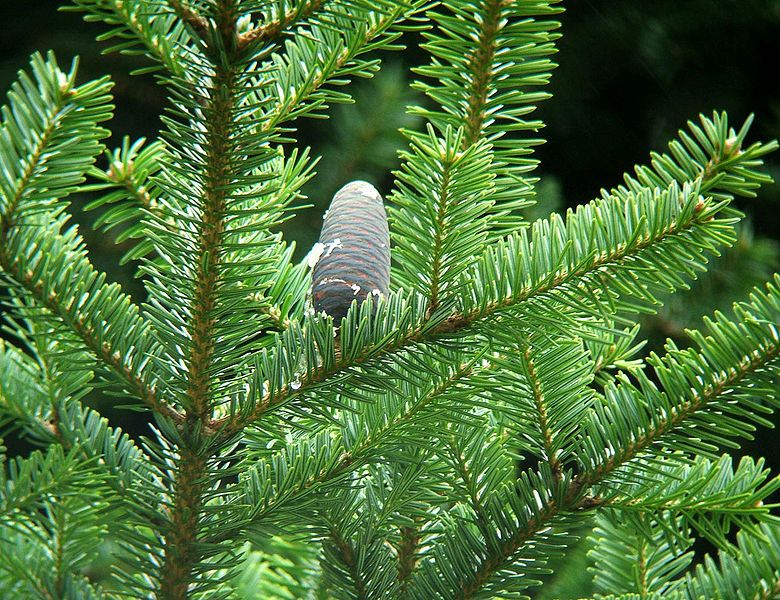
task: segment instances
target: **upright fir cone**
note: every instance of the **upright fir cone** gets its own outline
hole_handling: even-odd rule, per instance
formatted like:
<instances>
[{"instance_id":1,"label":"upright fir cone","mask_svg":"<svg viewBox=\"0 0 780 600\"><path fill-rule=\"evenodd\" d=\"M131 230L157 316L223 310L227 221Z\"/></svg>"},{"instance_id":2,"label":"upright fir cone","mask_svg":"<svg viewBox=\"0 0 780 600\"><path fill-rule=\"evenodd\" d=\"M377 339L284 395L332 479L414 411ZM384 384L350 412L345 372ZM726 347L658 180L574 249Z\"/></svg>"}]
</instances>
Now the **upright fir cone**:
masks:
<instances>
[{"instance_id":1,"label":"upright fir cone","mask_svg":"<svg viewBox=\"0 0 780 600\"><path fill-rule=\"evenodd\" d=\"M315 312L322 311L331 316L338 327L353 301L363 302L369 295L377 297L388 294L390 274L390 243L386 212L381 195L371 184L363 181L354 181L347 184L336 193L325 216L319 241L309 257L313 265L312 298Z\"/></svg>"}]
</instances>

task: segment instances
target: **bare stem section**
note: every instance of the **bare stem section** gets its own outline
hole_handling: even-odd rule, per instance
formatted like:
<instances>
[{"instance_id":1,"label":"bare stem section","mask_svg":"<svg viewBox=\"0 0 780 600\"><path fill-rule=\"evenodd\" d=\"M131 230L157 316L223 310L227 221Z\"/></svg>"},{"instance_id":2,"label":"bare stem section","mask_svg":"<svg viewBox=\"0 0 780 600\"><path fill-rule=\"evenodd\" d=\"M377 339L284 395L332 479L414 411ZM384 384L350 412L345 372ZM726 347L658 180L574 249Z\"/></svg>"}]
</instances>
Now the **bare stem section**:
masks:
<instances>
[{"instance_id":1,"label":"bare stem section","mask_svg":"<svg viewBox=\"0 0 780 600\"><path fill-rule=\"evenodd\" d=\"M487 0L485 4L482 25L477 43L469 61L468 72L472 75L469 84L468 106L465 120L466 134L463 141L464 147L473 144L481 137L485 119L485 111L493 74L493 68L497 45L497 38L501 25L501 7L506 3L500 0Z\"/></svg>"},{"instance_id":2,"label":"bare stem section","mask_svg":"<svg viewBox=\"0 0 780 600\"><path fill-rule=\"evenodd\" d=\"M185 600L188 596L188 592L192 577L193 566L200 559L196 546L202 504L203 488L202 479L206 466L206 458L184 449L180 457L174 491L175 499L171 516L170 529L166 537L165 559L161 577L161 597L167 600Z\"/></svg>"},{"instance_id":3,"label":"bare stem section","mask_svg":"<svg viewBox=\"0 0 780 600\"><path fill-rule=\"evenodd\" d=\"M231 181L232 166L229 158L232 154L230 146L234 101L235 71L230 65L222 65L217 68L212 84L212 92L207 139L206 190L204 195L200 229L198 269L195 278L195 289L192 316L190 325L191 345L188 361L189 383L187 394L190 401L188 421L205 421L209 418L211 391L211 369L217 335L215 313L220 282L219 265L225 229L224 217L227 198L227 189Z\"/></svg>"}]
</instances>

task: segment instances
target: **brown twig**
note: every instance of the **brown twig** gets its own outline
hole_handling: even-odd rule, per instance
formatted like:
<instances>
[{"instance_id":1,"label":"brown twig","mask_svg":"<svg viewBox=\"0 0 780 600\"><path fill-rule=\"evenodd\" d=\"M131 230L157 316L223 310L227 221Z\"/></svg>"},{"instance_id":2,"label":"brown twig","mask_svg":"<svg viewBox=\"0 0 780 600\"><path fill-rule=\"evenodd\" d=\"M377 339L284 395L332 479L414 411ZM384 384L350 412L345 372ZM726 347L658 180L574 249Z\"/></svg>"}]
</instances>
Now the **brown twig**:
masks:
<instances>
[{"instance_id":1,"label":"brown twig","mask_svg":"<svg viewBox=\"0 0 780 600\"><path fill-rule=\"evenodd\" d=\"M480 27L479 36L469 60L467 70L471 77L468 88L467 111L465 116L466 134L463 139L464 148L474 144L481 137L485 119L485 110L493 73L493 66L497 45L497 37L501 26L502 6L507 3L503 0L490 0L485 7L485 14Z\"/></svg>"},{"instance_id":2,"label":"brown twig","mask_svg":"<svg viewBox=\"0 0 780 600\"><path fill-rule=\"evenodd\" d=\"M330 536L332 541L336 547L350 577L353 580L358 599L365 599L369 597L366 583L359 570L355 555L355 551L350 541L345 539L337 530L331 529Z\"/></svg>"},{"instance_id":3,"label":"brown twig","mask_svg":"<svg viewBox=\"0 0 780 600\"><path fill-rule=\"evenodd\" d=\"M417 553L421 537L418 528L421 517L414 517L414 526L404 526L400 528L400 541L397 547L398 565L398 573L397 578L401 585L402 594L407 589L409 582L409 577L414 571L417 565Z\"/></svg>"},{"instance_id":4,"label":"brown twig","mask_svg":"<svg viewBox=\"0 0 780 600\"><path fill-rule=\"evenodd\" d=\"M185 0L166 0L177 15L194 30L201 39L206 40L209 28L209 24L208 20L200 15L186 4Z\"/></svg>"},{"instance_id":5,"label":"brown twig","mask_svg":"<svg viewBox=\"0 0 780 600\"><path fill-rule=\"evenodd\" d=\"M192 578L193 565L199 560L199 553L196 547L202 506L203 490L202 476L206 468L206 460L197 453L184 449L180 457L173 491L175 500L171 513L170 530L166 533L165 554L165 561L161 572L160 595L167 600L186 600L189 596L189 588Z\"/></svg>"},{"instance_id":6,"label":"brown twig","mask_svg":"<svg viewBox=\"0 0 780 600\"><path fill-rule=\"evenodd\" d=\"M303 5L284 14L282 18L265 23L239 35L237 43L237 51L242 52L252 44L262 42L272 42L278 40L287 29L296 23L310 16L324 4L326 0L309 0Z\"/></svg>"},{"instance_id":7,"label":"brown twig","mask_svg":"<svg viewBox=\"0 0 780 600\"><path fill-rule=\"evenodd\" d=\"M545 457L551 468L556 478L561 478L561 465L557 457L552 435L553 431L550 425L545 396L533 357L530 346L526 346L523 352L523 357L526 364L531 385L534 405L538 416L538 424L542 435Z\"/></svg>"}]
</instances>

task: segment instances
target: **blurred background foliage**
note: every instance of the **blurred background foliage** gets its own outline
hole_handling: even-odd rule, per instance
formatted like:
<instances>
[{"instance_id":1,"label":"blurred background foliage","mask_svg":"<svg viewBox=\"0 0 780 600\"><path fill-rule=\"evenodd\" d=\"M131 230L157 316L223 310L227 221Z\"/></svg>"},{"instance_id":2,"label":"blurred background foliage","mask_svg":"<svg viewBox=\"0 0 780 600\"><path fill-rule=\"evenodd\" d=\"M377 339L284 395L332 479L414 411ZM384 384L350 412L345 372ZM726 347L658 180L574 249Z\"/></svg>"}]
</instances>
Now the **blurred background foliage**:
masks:
<instances>
[{"instance_id":1,"label":"blurred background foliage","mask_svg":"<svg viewBox=\"0 0 780 600\"><path fill-rule=\"evenodd\" d=\"M556 70L549 90L553 95L536 113L548 125L542 134L549 141L537 151L541 160L538 205L527 212L530 221L584 202L620 183L622 173L646 161L650 150L662 150L679 128L699 113L725 109L739 123L752 112L757 116L750 139L780 138L780 80L777 69L780 52L780 0L653 0L574 0L566 4ZM287 236L297 241L299 255L304 255L318 237L322 214L336 189L351 179L367 179L387 195L392 185L392 171L398 164L396 151L405 144L398 128L419 128L419 120L406 114L404 106L425 101L408 87L409 68L428 61L418 47L419 39L409 35L405 52L385 56L385 69L373 80L359 81L352 89L356 103L331 107L330 119L299 122L299 145L321 156L315 177L304 189L309 206L285 226ZM82 80L110 73L115 81L116 108L109 148L120 146L123 137L155 139L166 98L152 76L130 76L129 71L147 64L144 58L102 54L94 38L104 30L98 25L84 23L79 14L58 12L59 0L5 1L2 6L3 33L0 37L0 88L7 90L20 68L26 68L31 51L54 49L62 64L79 54ZM780 185L766 187L759 198L739 202L748 219L741 225L739 243L714 262L712 270L684 293L678 294L655 316L645 321L641 335L650 340L645 350L659 349L667 336L684 345L686 327L698 326L700 315L725 308L780 267ZM81 211L90 198L75 198L73 212L81 226L95 264L142 302L144 288L134 279L135 265L118 266L123 250L111 236L90 229L99 213ZM95 394L91 400L113 422L136 436L146 433L147 414L114 409L115 400ZM571 589L583 594L584 550L567 564L574 565L539 597L572 597ZM765 429L745 452L766 457L774 472L780 472L780 443L774 433ZM780 180L780 155L769 156L771 172ZM8 446L24 452L22 440L5 440Z\"/></svg>"}]
</instances>

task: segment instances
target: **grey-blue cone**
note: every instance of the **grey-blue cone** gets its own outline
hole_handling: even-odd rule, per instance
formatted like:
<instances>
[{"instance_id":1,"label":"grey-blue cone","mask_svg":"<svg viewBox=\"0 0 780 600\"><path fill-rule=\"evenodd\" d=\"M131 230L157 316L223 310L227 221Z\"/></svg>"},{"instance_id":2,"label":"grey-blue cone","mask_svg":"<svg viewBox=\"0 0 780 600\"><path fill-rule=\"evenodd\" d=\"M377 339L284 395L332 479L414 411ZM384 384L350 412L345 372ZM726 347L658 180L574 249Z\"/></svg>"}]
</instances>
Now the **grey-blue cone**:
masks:
<instances>
[{"instance_id":1,"label":"grey-blue cone","mask_svg":"<svg viewBox=\"0 0 780 600\"><path fill-rule=\"evenodd\" d=\"M313 308L318 312L323 311L332 317L336 325L340 325L354 299L361 302L369 296L387 295L389 291L390 267L390 243L386 212L381 195L371 184L363 181L354 181L347 184L336 193L325 216L319 242L309 257L314 263L312 289Z\"/></svg>"}]
</instances>

